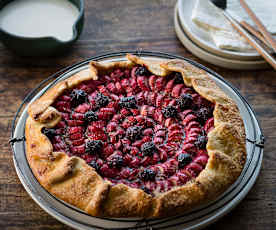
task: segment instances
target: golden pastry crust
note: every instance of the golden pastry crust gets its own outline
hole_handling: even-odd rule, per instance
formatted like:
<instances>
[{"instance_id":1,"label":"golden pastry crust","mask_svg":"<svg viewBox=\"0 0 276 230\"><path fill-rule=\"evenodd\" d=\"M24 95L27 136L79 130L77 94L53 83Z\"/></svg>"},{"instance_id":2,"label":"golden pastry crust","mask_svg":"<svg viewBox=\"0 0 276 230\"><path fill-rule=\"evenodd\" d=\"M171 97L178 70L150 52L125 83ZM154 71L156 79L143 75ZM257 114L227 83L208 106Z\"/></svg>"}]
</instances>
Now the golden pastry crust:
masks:
<instances>
[{"instance_id":1,"label":"golden pastry crust","mask_svg":"<svg viewBox=\"0 0 276 230\"><path fill-rule=\"evenodd\" d=\"M227 189L239 176L246 161L245 132L243 122L236 104L218 87L205 71L197 68L185 61L176 59L161 61L153 61L149 59L144 59L128 54L127 61L104 64L92 61L88 69L84 70L57 84L28 107L29 116L26 123L26 134L27 158L34 174L43 187L58 198L75 206L94 216L123 217L156 217L169 216L186 211L198 205L212 200ZM136 64L145 65L152 74L166 77L172 71L181 72L185 84L193 88L202 96L215 104L214 115L214 129L208 133L207 149L209 157L207 165L196 178L183 185L152 197L140 189L132 188L123 184L112 186L109 182L102 179L93 168L87 165L81 158L68 156L62 152L53 152L53 147L50 141L41 131L42 127L52 128L60 121L61 116L57 110L51 106L55 99L66 90L70 89L84 81L92 79L97 80L98 76L109 72L118 67L127 68L132 68Z\"/></svg>"}]
</instances>

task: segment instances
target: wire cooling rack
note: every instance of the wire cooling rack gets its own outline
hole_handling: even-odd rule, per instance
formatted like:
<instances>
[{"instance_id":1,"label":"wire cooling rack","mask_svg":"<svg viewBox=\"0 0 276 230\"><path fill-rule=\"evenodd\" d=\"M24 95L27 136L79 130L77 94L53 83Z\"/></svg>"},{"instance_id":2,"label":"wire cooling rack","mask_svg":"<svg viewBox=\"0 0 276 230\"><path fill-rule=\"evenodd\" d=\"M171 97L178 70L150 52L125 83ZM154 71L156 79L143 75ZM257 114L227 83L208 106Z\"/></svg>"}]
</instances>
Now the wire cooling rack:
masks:
<instances>
[{"instance_id":1,"label":"wire cooling rack","mask_svg":"<svg viewBox=\"0 0 276 230\"><path fill-rule=\"evenodd\" d=\"M61 221L69 225L78 229L163 229L167 228L172 229L199 229L215 221L224 215L237 205L245 196L253 185L258 175L261 165L265 140L254 112L246 100L240 94L237 89L216 73L201 65L188 59L178 56L165 53L146 51L139 50L135 51L110 53L92 57L84 61L74 64L63 69L52 75L44 80L25 97L18 109L13 120L11 134L10 143L13 153L14 163L19 177L23 185L27 191L38 204L46 211ZM247 134L247 151L248 155L245 167L237 181L223 194L216 200L210 203L186 213L172 217L151 219L109 218L92 217L81 210L58 199L43 188L36 179L32 172L26 159L25 150L25 142L24 129L27 116L26 108L29 102L34 100L40 96L59 81L86 67L91 60L98 61L113 61L124 57L128 53L132 53L142 57L151 58L171 59L176 58L185 60L191 64L204 70L223 86L227 88L238 98L243 107L246 118L245 125L249 127Z\"/></svg>"}]
</instances>

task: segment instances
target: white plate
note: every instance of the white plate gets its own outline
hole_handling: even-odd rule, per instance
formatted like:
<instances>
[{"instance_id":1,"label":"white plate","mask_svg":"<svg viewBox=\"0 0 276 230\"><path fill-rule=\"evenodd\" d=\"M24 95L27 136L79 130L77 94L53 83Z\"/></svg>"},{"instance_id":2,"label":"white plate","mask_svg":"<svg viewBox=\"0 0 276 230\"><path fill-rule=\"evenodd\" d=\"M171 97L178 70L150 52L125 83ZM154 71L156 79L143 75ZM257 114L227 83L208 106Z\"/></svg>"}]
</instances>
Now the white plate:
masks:
<instances>
[{"instance_id":1,"label":"white plate","mask_svg":"<svg viewBox=\"0 0 276 230\"><path fill-rule=\"evenodd\" d=\"M224 50L219 48L215 46L214 42L211 39L204 31L199 28L192 22L191 17L196 1L194 0L178 0L178 3L179 21L184 31L193 42L198 46L203 48L207 51L220 56L223 57L231 59L240 60L259 60L263 58L254 50L246 52L241 52Z\"/></svg>"},{"instance_id":2,"label":"white plate","mask_svg":"<svg viewBox=\"0 0 276 230\"><path fill-rule=\"evenodd\" d=\"M196 56L209 63L222 67L230 69L244 70L248 70L263 69L271 68L269 64L266 61L262 60L249 61L241 60L236 60L223 57L212 53L200 47L191 40L184 31L179 21L179 11L177 6L176 4L175 10L174 21L175 29L177 36L183 45L192 53Z\"/></svg>"},{"instance_id":3,"label":"white plate","mask_svg":"<svg viewBox=\"0 0 276 230\"><path fill-rule=\"evenodd\" d=\"M247 149L248 155L246 164L241 175L235 183L223 194L215 201L186 213L180 217L171 217L166 219L150 220L141 222L131 219L108 219L92 217L80 210L56 198L45 190L38 182L34 176L30 168L25 155L25 142L17 142L13 145L14 159L14 163L18 176L26 190L35 201L48 213L62 222L76 229L84 230L99 229L127 229L137 227L140 229L150 229L149 224L155 229L200 229L216 221L234 208L247 194L255 182L259 173L262 162L263 153L263 149L256 146L250 142L247 142ZM201 68L205 69L223 90L228 95L236 102L240 110L243 120L245 121L246 137L251 140L256 140L261 134L260 128L253 112L248 104L235 88L213 72L203 67L193 63ZM43 88L37 89L35 97L33 93L27 97L26 101L34 101L39 97L54 84L71 76L82 69L87 68L88 60L79 65L75 66L63 74L55 81ZM24 136L24 129L27 116L27 105L19 117L13 137L18 138ZM118 53L107 56L103 55L92 59L95 60L105 62L125 60L125 53ZM147 58L161 59L168 58L178 58L177 56L148 52L141 52L142 57ZM149 227L138 227L145 224Z\"/></svg>"}]
</instances>

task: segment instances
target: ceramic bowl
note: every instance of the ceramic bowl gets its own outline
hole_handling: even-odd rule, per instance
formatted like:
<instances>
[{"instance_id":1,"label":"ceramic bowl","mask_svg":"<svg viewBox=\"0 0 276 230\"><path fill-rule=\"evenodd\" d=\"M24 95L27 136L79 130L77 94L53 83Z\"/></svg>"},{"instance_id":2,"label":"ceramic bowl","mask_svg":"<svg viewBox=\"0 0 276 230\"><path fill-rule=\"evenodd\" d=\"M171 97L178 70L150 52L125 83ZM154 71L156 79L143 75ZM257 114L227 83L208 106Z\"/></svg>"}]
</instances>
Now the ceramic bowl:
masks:
<instances>
[{"instance_id":1,"label":"ceramic bowl","mask_svg":"<svg viewBox=\"0 0 276 230\"><path fill-rule=\"evenodd\" d=\"M42 37L26 37L13 34L8 32L4 30L0 27L0 39L4 45L16 54L20 56L30 56L34 57L45 56L53 56L61 54L69 49L72 45L79 37L82 31L84 23L84 0L67 0L76 6L79 10L79 14L75 22L72 26L73 31L73 35L70 40L64 41L58 39L52 36ZM4 6L15 0L2 0L0 3L0 14Z\"/></svg>"}]
</instances>

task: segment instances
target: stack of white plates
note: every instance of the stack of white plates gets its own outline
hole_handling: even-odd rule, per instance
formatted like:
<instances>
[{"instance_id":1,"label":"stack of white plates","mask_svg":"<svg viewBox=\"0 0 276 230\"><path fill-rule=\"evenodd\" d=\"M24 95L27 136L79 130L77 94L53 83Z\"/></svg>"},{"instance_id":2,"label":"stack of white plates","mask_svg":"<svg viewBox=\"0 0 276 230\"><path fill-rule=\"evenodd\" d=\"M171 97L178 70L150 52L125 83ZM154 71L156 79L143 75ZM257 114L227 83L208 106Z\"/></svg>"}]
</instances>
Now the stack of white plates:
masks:
<instances>
[{"instance_id":1,"label":"stack of white plates","mask_svg":"<svg viewBox=\"0 0 276 230\"><path fill-rule=\"evenodd\" d=\"M246 52L241 52L224 50L217 47L215 45L205 33L194 24L191 18L193 9L194 9L196 1L186 0L178 0L175 9L175 14L174 18L175 30L178 37L182 43L191 53L205 61L215 65L227 68L234 69L242 69L246 70L257 69L262 69L269 68L269 66L258 53L254 50Z\"/></svg>"}]
</instances>

